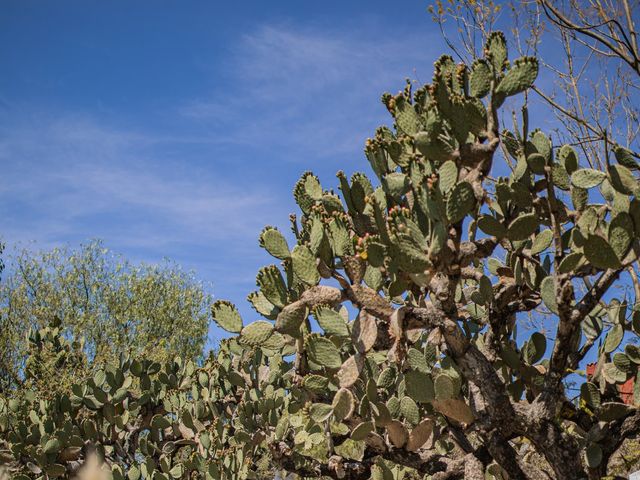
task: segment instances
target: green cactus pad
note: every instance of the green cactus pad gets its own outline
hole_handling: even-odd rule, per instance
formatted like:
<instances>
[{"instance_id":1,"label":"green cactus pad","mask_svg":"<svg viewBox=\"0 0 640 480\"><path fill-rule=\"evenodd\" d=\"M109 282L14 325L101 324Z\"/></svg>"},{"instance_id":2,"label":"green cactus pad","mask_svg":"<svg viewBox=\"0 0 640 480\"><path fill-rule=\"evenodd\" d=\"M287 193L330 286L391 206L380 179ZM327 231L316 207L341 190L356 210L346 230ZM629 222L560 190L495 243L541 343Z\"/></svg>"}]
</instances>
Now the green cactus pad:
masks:
<instances>
[{"instance_id":1,"label":"green cactus pad","mask_svg":"<svg viewBox=\"0 0 640 480\"><path fill-rule=\"evenodd\" d=\"M584 454L585 455L586 463L590 468L595 468L599 466L602 461L603 455L602 448L598 444L592 443L586 447Z\"/></svg>"},{"instance_id":2,"label":"green cactus pad","mask_svg":"<svg viewBox=\"0 0 640 480\"><path fill-rule=\"evenodd\" d=\"M405 395L400 402L400 412L407 422L413 426L418 424L420 420L420 414L419 409L415 401L411 398Z\"/></svg>"},{"instance_id":3,"label":"green cactus pad","mask_svg":"<svg viewBox=\"0 0 640 480\"><path fill-rule=\"evenodd\" d=\"M493 288L491 280L487 276L483 275L479 281L479 287L478 291L482 299L482 304L486 305L490 305L494 299L494 295Z\"/></svg>"},{"instance_id":4,"label":"green cactus pad","mask_svg":"<svg viewBox=\"0 0 640 480\"><path fill-rule=\"evenodd\" d=\"M52 464L45 467L45 471L48 477L53 478L61 477L65 475L67 471L65 466L61 464Z\"/></svg>"},{"instance_id":5,"label":"green cactus pad","mask_svg":"<svg viewBox=\"0 0 640 480\"><path fill-rule=\"evenodd\" d=\"M358 212L362 213L366 205L365 202L365 198L373 193L373 188L369 180L364 173L356 172L351 176L351 195L354 206Z\"/></svg>"},{"instance_id":6,"label":"green cactus pad","mask_svg":"<svg viewBox=\"0 0 640 480\"><path fill-rule=\"evenodd\" d=\"M336 335L340 337L349 337L349 330L345 319L336 311L326 306L319 306L313 310L313 314L321 328L324 330L327 335Z\"/></svg>"},{"instance_id":7,"label":"green cactus pad","mask_svg":"<svg viewBox=\"0 0 640 480\"><path fill-rule=\"evenodd\" d=\"M508 54L507 49L506 39L503 33L498 31L490 33L485 48L485 57L489 59L497 73L502 71L506 63Z\"/></svg>"},{"instance_id":8,"label":"green cactus pad","mask_svg":"<svg viewBox=\"0 0 640 480\"><path fill-rule=\"evenodd\" d=\"M340 368L342 364L342 360L338 349L329 339L313 335L309 335L306 340L307 353L311 361L320 366L327 368L336 370Z\"/></svg>"},{"instance_id":9,"label":"green cactus pad","mask_svg":"<svg viewBox=\"0 0 640 480\"><path fill-rule=\"evenodd\" d=\"M509 69L496 88L496 93L508 96L514 95L524 91L532 86L538 74L538 60L534 57L521 57L515 61L513 66Z\"/></svg>"},{"instance_id":10,"label":"green cactus pad","mask_svg":"<svg viewBox=\"0 0 640 480\"><path fill-rule=\"evenodd\" d=\"M294 187L294 199L302 211L307 215L310 211L311 207L316 201L321 199L322 195L322 190L318 178L311 173L313 172L305 172L298 181Z\"/></svg>"},{"instance_id":11,"label":"green cactus pad","mask_svg":"<svg viewBox=\"0 0 640 480\"><path fill-rule=\"evenodd\" d=\"M539 130L535 130L532 134L529 142L527 142L527 154L538 153L544 158L545 164L550 164L552 160L552 145L550 139L543 132Z\"/></svg>"},{"instance_id":12,"label":"green cactus pad","mask_svg":"<svg viewBox=\"0 0 640 480\"><path fill-rule=\"evenodd\" d=\"M586 382L581 385L580 392L581 390L580 398L592 408L598 408L601 404L601 397L599 389L594 383L588 382Z\"/></svg>"},{"instance_id":13,"label":"green cactus pad","mask_svg":"<svg viewBox=\"0 0 640 480\"><path fill-rule=\"evenodd\" d=\"M622 147L618 146L614 148L614 152L617 162L628 169L633 170L640 170L640 166L634 157L631 151Z\"/></svg>"},{"instance_id":14,"label":"green cactus pad","mask_svg":"<svg viewBox=\"0 0 640 480\"><path fill-rule=\"evenodd\" d=\"M397 126L400 131L408 135L413 135L420 130L420 119L413 106L402 97L396 101L396 113L395 117Z\"/></svg>"},{"instance_id":15,"label":"green cactus pad","mask_svg":"<svg viewBox=\"0 0 640 480\"><path fill-rule=\"evenodd\" d=\"M320 183L318 177L312 175L303 175L304 181L304 189L306 194L312 199L317 201L322 199L323 191Z\"/></svg>"},{"instance_id":16,"label":"green cactus pad","mask_svg":"<svg viewBox=\"0 0 640 480\"><path fill-rule=\"evenodd\" d=\"M545 229L538 234L535 238L530 251L531 255L536 255L543 252L549 248L553 240L553 233L551 229Z\"/></svg>"},{"instance_id":17,"label":"green cactus pad","mask_svg":"<svg viewBox=\"0 0 640 480\"><path fill-rule=\"evenodd\" d=\"M398 397L394 396L391 396L386 403L386 407L390 417L397 418L400 416L400 401ZM385 427L388 423L388 418L384 417L382 419L385 423ZM382 426L382 422L381 424L376 418L376 422ZM381 414L385 414L384 410L381 410Z\"/></svg>"},{"instance_id":18,"label":"green cactus pad","mask_svg":"<svg viewBox=\"0 0 640 480\"><path fill-rule=\"evenodd\" d=\"M373 413L373 417L377 426L385 427L387 425L391 422L392 417L398 417L400 409L400 403L398 398L392 395L386 403L376 403L375 406L377 411L371 412Z\"/></svg>"},{"instance_id":19,"label":"green cactus pad","mask_svg":"<svg viewBox=\"0 0 640 480\"><path fill-rule=\"evenodd\" d=\"M452 379L448 375L444 374L440 374L435 377L434 382L435 398L438 400L453 398L455 395L454 383Z\"/></svg>"},{"instance_id":20,"label":"green cactus pad","mask_svg":"<svg viewBox=\"0 0 640 480\"><path fill-rule=\"evenodd\" d=\"M54 454L59 452L62 448L62 444L59 439L54 437L48 440L43 447L43 453L48 454Z\"/></svg>"},{"instance_id":21,"label":"green cactus pad","mask_svg":"<svg viewBox=\"0 0 640 480\"><path fill-rule=\"evenodd\" d=\"M373 431L375 427L374 426L373 422L369 421L365 421L357 425L353 430L351 434L351 439L356 441L360 441L365 440L369 433Z\"/></svg>"},{"instance_id":22,"label":"green cactus pad","mask_svg":"<svg viewBox=\"0 0 640 480\"><path fill-rule=\"evenodd\" d=\"M308 247L301 245L297 245L293 250L291 257L294 275L301 281L306 284L312 286L318 284L320 277L316 264L316 258Z\"/></svg>"},{"instance_id":23,"label":"green cactus pad","mask_svg":"<svg viewBox=\"0 0 640 480\"><path fill-rule=\"evenodd\" d=\"M314 403L310 408L309 415L313 421L318 423L322 423L329 419L333 412L331 405L320 403Z\"/></svg>"},{"instance_id":24,"label":"green cactus pad","mask_svg":"<svg viewBox=\"0 0 640 480\"><path fill-rule=\"evenodd\" d=\"M531 172L537 175L543 175L545 172L545 164L546 160L541 154L537 153L533 153L528 156L526 160L528 166Z\"/></svg>"},{"instance_id":25,"label":"green cactus pad","mask_svg":"<svg viewBox=\"0 0 640 480\"><path fill-rule=\"evenodd\" d=\"M558 160L565 168L568 174L573 174L578 168L578 160L577 155L574 149L569 145L563 145L559 150L557 156Z\"/></svg>"},{"instance_id":26,"label":"green cactus pad","mask_svg":"<svg viewBox=\"0 0 640 480\"><path fill-rule=\"evenodd\" d=\"M284 347L286 343L284 337L278 332L274 331L270 337L266 341L260 345L263 349L276 352L280 352Z\"/></svg>"},{"instance_id":27,"label":"green cactus pad","mask_svg":"<svg viewBox=\"0 0 640 480\"><path fill-rule=\"evenodd\" d=\"M526 343L523 349L524 359L529 365L533 365L542 359L546 351L546 337L542 334L538 332L534 332L530 338Z\"/></svg>"},{"instance_id":28,"label":"green cactus pad","mask_svg":"<svg viewBox=\"0 0 640 480\"><path fill-rule=\"evenodd\" d=\"M469 80L469 91L470 95L479 98L486 96L489 92L491 87L491 81L493 77L490 67L487 61L483 59L477 59L472 65Z\"/></svg>"},{"instance_id":29,"label":"green cactus pad","mask_svg":"<svg viewBox=\"0 0 640 480\"><path fill-rule=\"evenodd\" d=\"M331 214L335 212L344 213L344 208L340 199L338 196L332 193L324 193L321 199L322 205L327 212L327 213Z\"/></svg>"},{"instance_id":30,"label":"green cactus pad","mask_svg":"<svg viewBox=\"0 0 640 480\"><path fill-rule=\"evenodd\" d=\"M229 332L234 333L239 333L243 327L243 322L235 306L230 302L219 300L214 303L212 307L212 315L213 319L220 327Z\"/></svg>"},{"instance_id":31,"label":"green cactus pad","mask_svg":"<svg viewBox=\"0 0 640 480\"><path fill-rule=\"evenodd\" d=\"M151 422L151 427L157 429L164 429L170 427L171 425L170 421L164 416L160 414L157 414L152 417Z\"/></svg>"},{"instance_id":32,"label":"green cactus pad","mask_svg":"<svg viewBox=\"0 0 640 480\"><path fill-rule=\"evenodd\" d=\"M581 323L581 327L583 332L588 339L594 339L598 338L601 334L603 330L603 325L602 321L600 317L591 316L587 316Z\"/></svg>"},{"instance_id":33,"label":"green cactus pad","mask_svg":"<svg viewBox=\"0 0 640 480\"><path fill-rule=\"evenodd\" d=\"M409 273L422 273L428 268L431 263L426 253L420 248L407 236L401 236L399 235L394 238L395 241L390 246L388 250L391 257L394 263L399 269Z\"/></svg>"},{"instance_id":34,"label":"green cactus pad","mask_svg":"<svg viewBox=\"0 0 640 480\"><path fill-rule=\"evenodd\" d=\"M540 284L540 295L542 298L542 300L549 310L554 313L558 313L558 303L556 299L556 290L555 283L552 276L550 275L543 278Z\"/></svg>"},{"instance_id":35,"label":"green cactus pad","mask_svg":"<svg viewBox=\"0 0 640 480\"><path fill-rule=\"evenodd\" d=\"M476 136L482 136L486 130L487 126L487 111L482 101L476 98L471 98L467 99L464 99L464 103L463 107L466 120L469 124L469 131Z\"/></svg>"},{"instance_id":36,"label":"green cactus pad","mask_svg":"<svg viewBox=\"0 0 640 480\"><path fill-rule=\"evenodd\" d=\"M264 248L274 257L283 260L290 258L290 251L286 240L282 234L274 227L266 227L261 233L259 239L260 246Z\"/></svg>"},{"instance_id":37,"label":"green cactus pad","mask_svg":"<svg viewBox=\"0 0 640 480\"><path fill-rule=\"evenodd\" d=\"M630 406L623 403L613 402L604 402L596 412L596 415L600 421L609 422L617 420L624 417L634 411L634 408Z\"/></svg>"},{"instance_id":38,"label":"green cactus pad","mask_svg":"<svg viewBox=\"0 0 640 480\"><path fill-rule=\"evenodd\" d=\"M586 189L575 187L571 187L571 198L575 209L579 211L583 211L586 207L588 203L588 190Z\"/></svg>"},{"instance_id":39,"label":"green cactus pad","mask_svg":"<svg viewBox=\"0 0 640 480\"><path fill-rule=\"evenodd\" d=\"M602 377L608 384L624 383L627 378L627 372L619 370L614 363L605 363L602 368Z\"/></svg>"},{"instance_id":40,"label":"green cactus pad","mask_svg":"<svg viewBox=\"0 0 640 480\"><path fill-rule=\"evenodd\" d=\"M477 222L478 228L488 235L494 236L498 238L502 238L507 235L507 230L503 223L494 217L490 215L484 215L480 216Z\"/></svg>"},{"instance_id":41,"label":"green cactus pad","mask_svg":"<svg viewBox=\"0 0 640 480\"><path fill-rule=\"evenodd\" d=\"M373 267L372 265L368 265L365 271L363 281L364 279L365 284L377 292L383 287L384 279L381 272L379 268Z\"/></svg>"},{"instance_id":42,"label":"green cactus pad","mask_svg":"<svg viewBox=\"0 0 640 480\"><path fill-rule=\"evenodd\" d=\"M326 393L329 383L329 379L325 377L320 375L311 374L304 377L303 383L303 387L311 391L311 392L319 394Z\"/></svg>"},{"instance_id":43,"label":"green cactus pad","mask_svg":"<svg viewBox=\"0 0 640 480\"><path fill-rule=\"evenodd\" d=\"M617 369L622 372L629 373L632 371L630 358L625 354L620 352L616 352L613 357L613 363ZM626 381L626 376L625 379Z\"/></svg>"},{"instance_id":44,"label":"green cactus pad","mask_svg":"<svg viewBox=\"0 0 640 480\"><path fill-rule=\"evenodd\" d=\"M587 238L583 248L585 256L589 263L595 267L600 269L617 268L621 266L620 261L610 244L603 238L597 235L589 235Z\"/></svg>"},{"instance_id":45,"label":"green cactus pad","mask_svg":"<svg viewBox=\"0 0 640 480\"><path fill-rule=\"evenodd\" d=\"M276 331L296 337L299 335L300 326L305 319L307 314L307 309L305 305L300 302L295 302L286 306L278 313L275 325Z\"/></svg>"},{"instance_id":46,"label":"green cactus pad","mask_svg":"<svg viewBox=\"0 0 640 480\"><path fill-rule=\"evenodd\" d=\"M410 371L405 373L406 394L418 403L430 403L435 397L435 392L433 380L430 375L417 371Z\"/></svg>"},{"instance_id":47,"label":"green cactus pad","mask_svg":"<svg viewBox=\"0 0 640 480\"><path fill-rule=\"evenodd\" d=\"M631 344L627 344L625 347L625 353L630 360L634 363L636 364L640 364L640 349L637 345Z\"/></svg>"},{"instance_id":48,"label":"green cactus pad","mask_svg":"<svg viewBox=\"0 0 640 480\"><path fill-rule=\"evenodd\" d=\"M439 169L438 172L439 183L438 184L441 192L446 195L454 188L458 180L458 169L454 161L450 160L443 163Z\"/></svg>"},{"instance_id":49,"label":"green cactus pad","mask_svg":"<svg viewBox=\"0 0 640 480\"><path fill-rule=\"evenodd\" d=\"M309 236L309 246L312 252L316 255L320 256L324 250L324 249L328 247L328 242L327 237L325 233L325 227L322 219L315 216L311 216L310 221L311 226Z\"/></svg>"},{"instance_id":50,"label":"green cactus pad","mask_svg":"<svg viewBox=\"0 0 640 480\"><path fill-rule=\"evenodd\" d=\"M386 173L391 169L389 163L391 159L387 157L385 150L381 146L374 144L375 145L370 145L365 148L365 152L366 156L370 163L371 167L378 178L382 177Z\"/></svg>"},{"instance_id":51,"label":"green cactus pad","mask_svg":"<svg viewBox=\"0 0 640 480\"><path fill-rule=\"evenodd\" d=\"M261 268L259 271L256 278L256 283L267 300L277 307L281 308L285 306L287 302L287 290L280 271L275 264Z\"/></svg>"},{"instance_id":52,"label":"green cactus pad","mask_svg":"<svg viewBox=\"0 0 640 480\"><path fill-rule=\"evenodd\" d=\"M631 243L634 237L634 225L633 220L629 214L625 212L619 212L612 220L609 226L608 233L608 240L612 249L618 258L622 261L626 255L631 245Z\"/></svg>"},{"instance_id":53,"label":"green cactus pad","mask_svg":"<svg viewBox=\"0 0 640 480\"><path fill-rule=\"evenodd\" d=\"M606 173L596 170L587 168L583 168L574 171L571 175L571 181L572 185L578 188L583 189L587 189L592 188L601 184L606 177Z\"/></svg>"},{"instance_id":54,"label":"green cactus pad","mask_svg":"<svg viewBox=\"0 0 640 480\"><path fill-rule=\"evenodd\" d=\"M341 388L335 395L332 404L333 414L337 422L339 422L350 417L354 410L355 406L355 400L351 391L345 388Z\"/></svg>"},{"instance_id":55,"label":"green cactus pad","mask_svg":"<svg viewBox=\"0 0 640 480\"><path fill-rule=\"evenodd\" d=\"M392 172L384 176L383 182L386 192L394 198L398 200L407 193L410 187L409 178L405 174L397 172Z\"/></svg>"},{"instance_id":56,"label":"green cactus pad","mask_svg":"<svg viewBox=\"0 0 640 480\"><path fill-rule=\"evenodd\" d=\"M553 163L551 169L551 178L554 185L558 188L562 190L568 191L570 188L570 177L567 171L563 165L559 163Z\"/></svg>"},{"instance_id":57,"label":"green cactus pad","mask_svg":"<svg viewBox=\"0 0 640 480\"><path fill-rule=\"evenodd\" d=\"M579 252L573 252L563 258L558 267L558 273L568 273L577 268L582 263L584 259L584 255Z\"/></svg>"},{"instance_id":58,"label":"green cactus pad","mask_svg":"<svg viewBox=\"0 0 640 480\"><path fill-rule=\"evenodd\" d=\"M258 291L248 294L247 300L251 303L253 308L261 315L268 319L272 320L276 318L279 311L279 309L266 299L262 292Z\"/></svg>"},{"instance_id":59,"label":"green cactus pad","mask_svg":"<svg viewBox=\"0 0 640 480\"><path fill-rule=\"evenodd\" d=\"M505 129L500 135L502 143L511 157L516 161L521 155L522 151L522 147L521 143L515 135L511 132Z\"/></svg>"},{"instance_id":60,"label":"green cactus pad","mask_svg":"<svg viewBox=\"0 0 640 480\"><path fill-rule=\"evenodd\" d=\"M448 143L439 138L434 138L433 135L425 131L420 131L414 137L414 142L416 147L421 154L428 159L440 162L450 159L455 149Z\"/></svg>"},{"instance_id":61,"label":"green cactus pad","mask_svg":"<svg viewBox=\"0 0 640 480\"><path fill-rule=\"evenodd\" d=\"M624 336L624 329L622 325L618 324L612 327L609 331L605 339L604 348L604 352L607 353L613 352L620 344Z\"/></svg>"},{"instance_id":62,"label":"green cactus pad","mask_svg":"<svg viewBox=\"0 0 640 480\"><path fill-rule=\"evenodd\" d=\"M600 186L600 190L602 194L603 197L609 202L613 202L617 193L612 186L610 181L608 180L610 179L605 179Z\"/></svg>"},{"instance_id":63,"label":"green cactus pad","mask_svg":"<svg viewBox=\"0 0 640 480\"><path fill-rule=\"evenodd\" d=\"M329 224L329 230L331 238L331 244L334 254L339 257L345 257L343 256L353 255L353 244L350 237L347 225L343 219L339 218L332 218Z\"/></svg>"},{"instance_id":64,"label":"green cactus pad","mask_svg":"<svg viewBox=\"0 0 640 480\"><path fill-rule=\"evenodd\" d=\"M245 326L240 333L239 341L244 344L251 346L259 346L265 343L271 336L274 330L273 326L270 322L264 321L256 321Z\"/></svg>"},{"instance_id":65,"label":"green cactus pad","mask_svg":"<svg viewBox=\"0 0 640 480\"><path fill-rule=\"evenodd\" d=\"M430 370L430 366L425 355L423 351L419 350L416 348L410 348L407 352L407 358L406 360L411 369L427 374Z\"/></svg>"},{"instance_id":66,"label":"green cactus pad","mask_svg":"<svg viewBox=\"0 0 640 480\"><path fill-rule=\"evenodd\" d=\"M392 388L395 384L397 377L397 371L393 368L385 368L378 377L377 382L377 386L380 388L388 389Z\"/></svg>"},{"instance_id":67,"label":"green cactus pad","mask_svg":"<svg viewBox=\"0 0 640 480\"><path fill-rule=\"evenodd\" d=\"M623 194L628 195L637 195L639 191L640 186L638 181L629 169L622 165L613 164L609 168L609 179L614 189Z\"/></svg>"},{"instance_id":68,"label":"green cactus pad","mask_svg":"<svg viewBox=\"0 0 640 480\"><path fill-rule=\"evenodd\" d=\"M455 223L463 219L473 208L476 202L473 187L467 182L463 182L457 183L452 190L447 201L446 208L446 213L447 217L451 223Z\"/></svg>"},{"instance_id":69,"label":"green cactus pad","mask_svg":"<svg viewBox=\"0 0 640 480\"><path fill-rule=\"evenodd\" d=\"M539 217L534 213L521 215L511 222L508 229L507 236L511 241L519 241L527 239L535 232L539 225Z\"/></svg>"},{"instance_id":70,"label":"green cactus pad","mask_svg":"<svg viewBox=\"0 0 640 480\"><path fill-rule=\"evenodd\" d=\"M384 264L384 260L387 254L387 248L383 243L375 241L367 241L366 247L367 259L372 266L377 267L382 267Z\"/></svg>"}]
</instances>

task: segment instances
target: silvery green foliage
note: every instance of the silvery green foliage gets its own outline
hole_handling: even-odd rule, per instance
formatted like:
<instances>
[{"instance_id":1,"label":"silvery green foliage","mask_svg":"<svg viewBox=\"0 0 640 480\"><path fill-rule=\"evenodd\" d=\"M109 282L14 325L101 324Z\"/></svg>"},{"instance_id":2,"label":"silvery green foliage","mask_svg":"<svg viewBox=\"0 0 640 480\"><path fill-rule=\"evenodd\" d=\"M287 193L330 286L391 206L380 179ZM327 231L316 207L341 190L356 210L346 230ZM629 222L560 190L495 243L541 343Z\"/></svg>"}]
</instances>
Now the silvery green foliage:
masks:
<instances>
[{"instance_id":1,"label":"silvery green foliage","mask_svg":"<svg viewBox=\"0 0 640 480\"><path fill-rule=\"evenodd\" d=\"M123 352L156 360L161 362L179 355L185 358L195 359L199 357L206 339L211 302L203 285L189 272L168 261L154 265L134 264L106 249L102 242L94 240L77 248L60 248L39 252L25 250L18 252L9 260L12 266L0 285L0 390L12 387L20 376L27 350L26 333L31 328L37 330L46 326L55 318L60 319L60 327L69 338L83 339L85 350L91 353L88 363L97 365L115 360Z\"/></svg>"}]
</instances>

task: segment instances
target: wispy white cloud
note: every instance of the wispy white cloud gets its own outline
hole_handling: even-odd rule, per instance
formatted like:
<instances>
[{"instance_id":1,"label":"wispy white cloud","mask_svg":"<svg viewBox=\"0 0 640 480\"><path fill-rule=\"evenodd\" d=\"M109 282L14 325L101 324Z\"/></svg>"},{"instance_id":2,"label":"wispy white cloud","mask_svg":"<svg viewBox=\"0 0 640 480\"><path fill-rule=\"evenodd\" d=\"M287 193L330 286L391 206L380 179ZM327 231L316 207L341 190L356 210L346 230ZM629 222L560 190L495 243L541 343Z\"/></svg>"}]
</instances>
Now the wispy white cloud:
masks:
<instances>
[{"instance_id":1,"label":"wispy white cloud","mask_svg":"<svg viewBox=\"0 0 640 480\"><path fill-rule=\"evenodd\" d=\"M4 234L14 241L38 238L56 242L65 237L85 234L89 236L116 234L118 243L125 247L133 245L157 249L163 245L184 242L201 244L214 241L237 239L254 234L267 210L276 208L268 195L257 185L244 185L196 166L187 167L174 161L160 161L158 146L166 145L167 140L159 136L111 129L88 120L58 118L54 121L31 122L29 127L11 127L10 133L5 129L0 148L0 162L6 166L0 185L0 198L5 214ZM93 232L83 232L87 228L96 228Z\"/></svg>"},{"instance_id":2,"label":"wispy white cloud","mask_svg":"<svg viewBox=\"0 0 640 480\"><path fill-rule=\"evenodd\" d=\"M229 58L223 61L224 78L218 79L228 87L197 99L182 99L180 132L188 131L191 124L194 133L170 135L143 128L120 128L105 124L88 112L33 112L15 116L0 126L0 160L6 166L0 185L0 207L9 217L4 233L16 239L39 238L56 240L85 233L83 229L91 226L99 230L86 235L107 234L109 229L123 229L127 221L136 221L128 228L133 234L122 244L173 243L185 240L204 242L255 235L260 223L274 223L288 194L274 194L266 176L264 185L254 178L249 186L246 170L273 171L282 163L305 162L304 167L326 169L329 174L347 156L360 156L362 142L387 115L377 98L383 90L402 87L401 77L414 74L414 67L427 71L432 55L426 47L429 35L405 37L373 37L363 32L308 30L271 25L242 36ZM209 150L212 161L206 165L193 163L187 147L196 143ZM233 158L241 168L229 169L230 162L220 168L219 158L228 157L231 145Z\"/></svg>"}]
</instances>

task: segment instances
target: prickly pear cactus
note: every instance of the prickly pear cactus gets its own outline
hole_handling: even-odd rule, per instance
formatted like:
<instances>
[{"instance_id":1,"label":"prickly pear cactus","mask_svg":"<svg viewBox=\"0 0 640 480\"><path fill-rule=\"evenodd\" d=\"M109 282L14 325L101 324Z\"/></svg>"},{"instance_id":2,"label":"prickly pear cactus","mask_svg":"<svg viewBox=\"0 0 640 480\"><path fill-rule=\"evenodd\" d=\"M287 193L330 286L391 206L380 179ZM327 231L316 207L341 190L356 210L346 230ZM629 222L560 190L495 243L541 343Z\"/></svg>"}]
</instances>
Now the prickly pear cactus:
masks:
<instances>
[{"instance_id":1,"label":"prickly pear cactus","mask_svg":"<svg viewBox=\"0 0 640 480\"><path fill-rule=\"evenodd\" d=\"M261 232L258 243L277 262L260 269L248 300L262 319L246 324L233 304L221 300L212 307L215 322L233 335L201 367L178 360L165 366L139 359L125 359L49 401L26 396L0 401L0 431L4 454L17 474L45 478L72 475L91 449L106 461L114 478L265 478L289 472L305 477L364 478L598 478L623 440L640 432L640 390L634 383L640 363L640 350L629 340L640 333L640 314L631 299L616 300L607 291L628 272L640 293L634 267L639 249L640 221L636 153L619 147L607 171L593 170L569 145L559 146L540 130L500 132L498 111L507 98L529 89L537 77L538 61L530 56L510 61L503 34L491 34L482 57L468 67L445 55L435 62L433 81L414 90L411 82L397 95L383 94L382 101L392 117L393 128L381 126L363 148L373 175L338 173L340 197L307 171L294 186L294 197L301 211L289 237L271 226ZM545 333L528 331L520 325L532 314L544 319ZM564 389L569 376L581 385L579 398ZM512 169L500 164L499 144L511 158Z\"/></svg>"},{"instance_id":2,"label":"prickly pear cactus","mask_svg":"<svg viewBox=\"0 0 640 480\"><path fill-rule=\"evenodd\" d=\"M87 456L93 453L106 464L101 478L126 479L152 478L157 479L199 478L220 479L252 478L273 470L270 464L254 457L259 451L268 452L262 445L267 431L283 417L287 403L285 388L288 365L282 360L283 346L275 344L269 351L264 328L254 327L247 330L248 349L235 340L223 341L217 354L208 358L201 367L178 358L164 365L147 360L123 358L118 365L110 365L98 371L84 383L71 386L68 392L60 393L47 399L36 398L29 389L11 397L0 397L0 460L9 467L14 478L72 478L78 474ZM71 348L57 330L44 329L31 335L35 344L45 341L61 346L60 351L67 352ZM251 344L264 344L258 352L250 352Z\"/></svg>"}]
</instances>

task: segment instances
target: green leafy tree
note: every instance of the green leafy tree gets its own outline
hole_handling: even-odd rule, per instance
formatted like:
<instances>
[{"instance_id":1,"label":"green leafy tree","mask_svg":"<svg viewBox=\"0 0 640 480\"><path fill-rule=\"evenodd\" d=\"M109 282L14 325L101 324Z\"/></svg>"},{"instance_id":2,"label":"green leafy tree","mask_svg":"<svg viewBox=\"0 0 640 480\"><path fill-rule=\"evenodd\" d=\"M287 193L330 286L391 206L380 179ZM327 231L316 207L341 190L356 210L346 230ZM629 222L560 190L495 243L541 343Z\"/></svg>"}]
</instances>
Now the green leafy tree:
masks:
<instances>
[{"instance_id":1,"label":"green leafy tree","mask_svg":"<svg viewBox=\"0 0 640 480\"><path fill-rule=\"evenodd\" d=\"M285 474L342 479L479 479L602 478L624 440L640 434L640 388L626 396L620 387L637 376L640 353L633 341L640 333L638 298L613 298L618 286L633 282L640 243L640 190L635 153L617 145L603 169L592 168L569 144L556 145L543 131L530 129L526 109L519 129L501 130L498 114L506 99L527 91L538 77L538 59L528 56L509 61L504 35L489 33L482 57L465 66L444 55L436 62L432 83L413 90L410 82L398 95L383 94L383 102L393 117L393 128L380 127L364 149L374 176L338 174L341 196L322 187L318 178L308 171L296 184L293 195L303 215L292 219L293 247L279 230L267 226L260 235L260 245L279 262L257 272L257 290L247 298L263 319L245 325L233 303L218 301L212 306L215 322L234 335L200 366L179 358L164 363L125 356L50 401L26 394L0 400L0 449L15 474L48 478L74 474L92 449L105 461L115 479L224 478L270 478ZM526 331L522 325L530 314L547 317L548 333ZM591 357L596 361L595 371L586 378L584 367ZM580 385L578 394L565 387L570 376ZM498 156L499 145L505 146L509 162Z\"/></svg>"},{"instance_id":2,"label":"green leafy tree","mask_svg":"<svg viewBox=\"0 0 640 480\"><path fill-rule=\"evenodd\" d=\"M54 399L61 394L70 393L73 383L86 378L88 374L88 365L86 357L83 351L81 342L70 342L61 335L60 322L54 322L47 327L29 332L27 352L24 371L24 378L22 388L22 392L37 392L40 398L48 400Z\"/></svg>"},{"instance_id":3,"label":"green leafy tree","mask_svg":"<svg viewBox=\"0 0 640 480\"><path fill-rule=\"evenodd\" d=\"M210 317L210 298L193 275L168 262L160 266L144 265L136 266L108 251L100 242L95 241L76 250L58 249L37 254L24 250L15 258L10 272L0 285L0 329L4 332L0 341L0 378L4 389L20 384L28 345L26 338L30 328L36 332L54 322L67 337L83 344L84 351L92 366L99 366L118 359L121 354L143 356L148 359L162 361L180 355L187 359L197 359L203 349Z\"/></svg>"}]
</instances>

